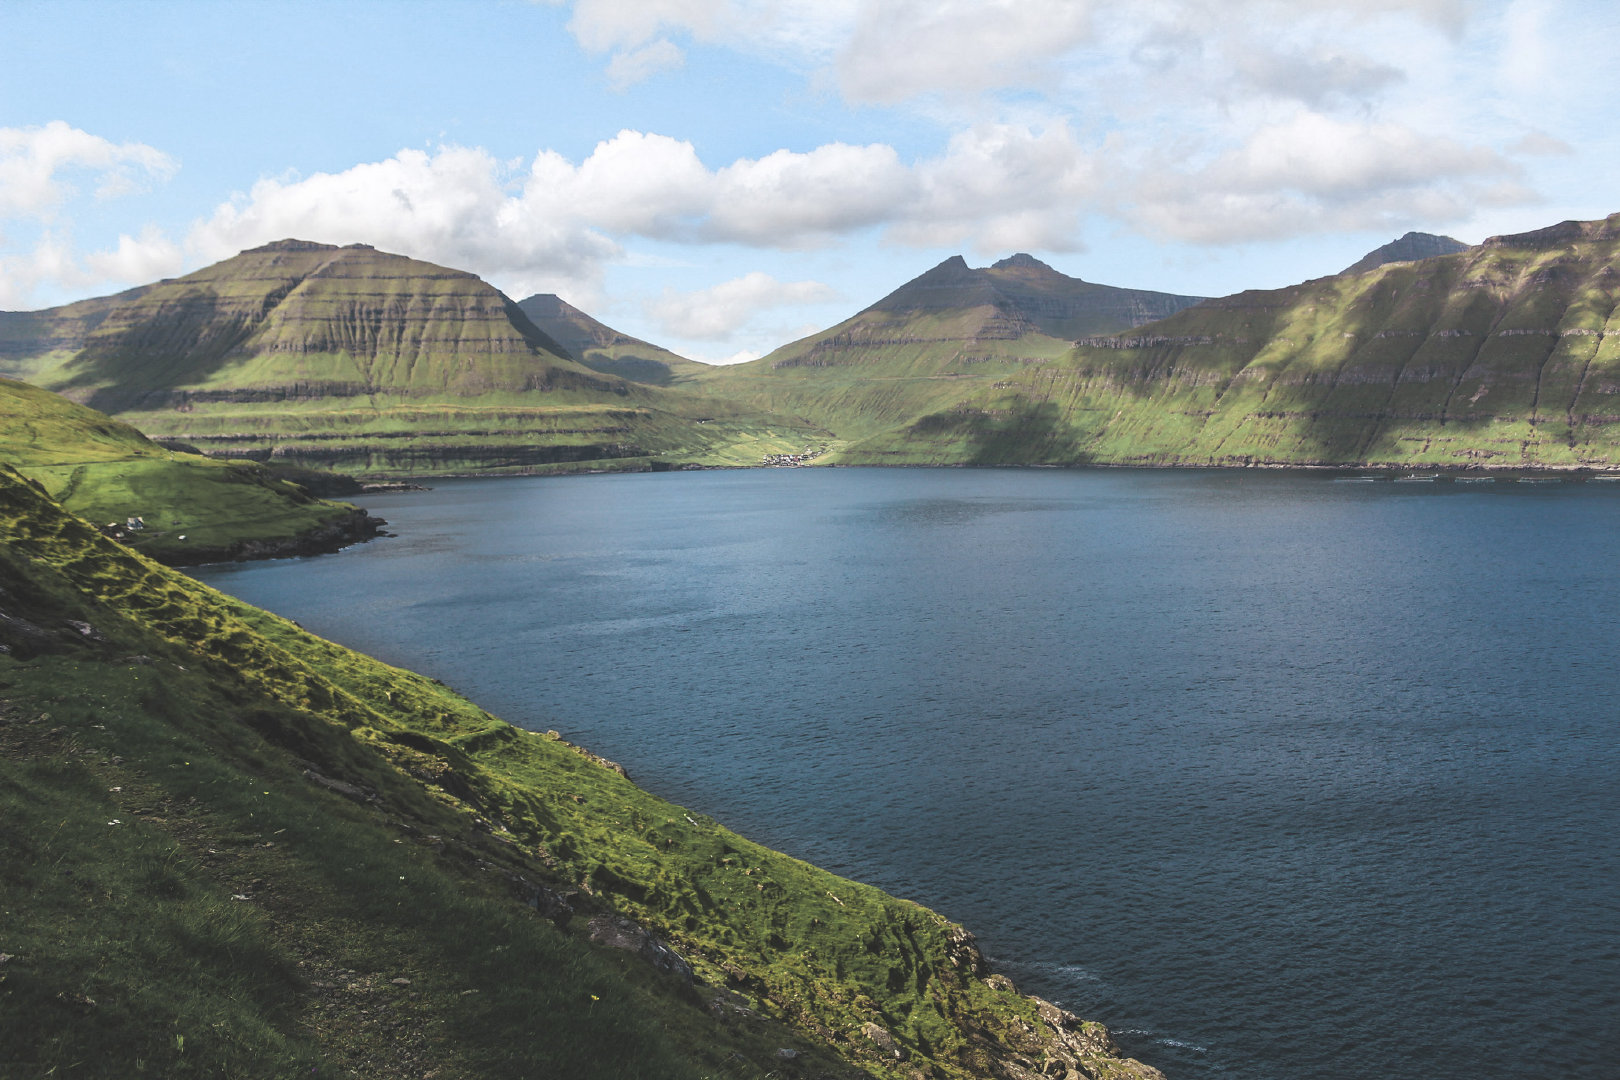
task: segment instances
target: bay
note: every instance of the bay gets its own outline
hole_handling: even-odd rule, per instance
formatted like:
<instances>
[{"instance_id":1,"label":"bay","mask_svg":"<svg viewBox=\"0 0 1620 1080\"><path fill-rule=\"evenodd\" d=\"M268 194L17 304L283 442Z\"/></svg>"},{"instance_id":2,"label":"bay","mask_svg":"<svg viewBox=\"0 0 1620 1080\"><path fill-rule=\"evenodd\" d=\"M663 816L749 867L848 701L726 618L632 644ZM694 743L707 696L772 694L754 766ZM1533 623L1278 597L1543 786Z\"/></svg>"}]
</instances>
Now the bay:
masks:
<instances>
[{"instance_id":1,"label":"bay","mask_svg":"<svg viewBox=\"0 0 1620 1080\"><path fill-rule=\"evenodd\" d=\"M435 482L434 491L366 498L399 534L328 557L200 568L196 576L337 641L441 679L515 724L551 729L625 765L640 784L777 848L931 906L975 930L994 964L1026 988L1108 1024L1128 1051L1178 1079L1610 1077L1620 1056L1620 663L1620 493L1603 484L1342 484L1323 474L1197 471L801 469Z\"/></svg>"}]
</instances>

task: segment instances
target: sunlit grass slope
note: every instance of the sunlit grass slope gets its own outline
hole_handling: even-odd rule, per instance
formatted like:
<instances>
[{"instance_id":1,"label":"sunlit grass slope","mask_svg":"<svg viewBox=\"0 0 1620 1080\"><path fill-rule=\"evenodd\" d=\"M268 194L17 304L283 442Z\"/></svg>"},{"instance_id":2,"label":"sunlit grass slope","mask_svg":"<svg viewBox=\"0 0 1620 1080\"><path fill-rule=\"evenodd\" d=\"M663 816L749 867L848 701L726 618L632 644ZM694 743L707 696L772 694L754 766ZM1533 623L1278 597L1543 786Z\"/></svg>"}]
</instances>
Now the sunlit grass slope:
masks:
<instances>
[{"instance_id":1,"label":"sunlit grass slope","mask_svg":"<svg viewBox=\"0 0 1620 1080\"><path fill-rule=\"evenodd\" d=\"M1109 463L1162 465L1349 464L1404 466L1620 468L1620 347L1614 308L1620 296L1620 216L1492 239L1465 252L1209 301L1127 334L1084 339L1074 351L976 382L952 400L885 431L854 440L834 460L865 464ZM822 421L842 435L836 418Z\"/></svg>"},{"instance_id":2,"label":"sunlit grass slope","mask_svg":"<svg viewBox=\"0 0 1620 1080\"><path fill-rule=\"evenodd\" d=\"M91 318L72 307L0 318L0 369L127 420L154 437L178 438L212 455L277 459L352 473L394 475L645 468L687 464L754 464L766 453L799 451L816 432L803 423L761 415L757 409L664 390L579 364L502 293L471 274L354 245L343 247L288 240L256 248L192 274L98 303Z\"/></svg>"},{"instance_id":3,"label":"sunlit grass slope","mask_svg":"<svg viewBox=\"0 0 1620 1080\"><path fill-rule=\"evenodd\" d=\"M297 545L356 538L364 533L364 516L352 506L320 500L255 463L222 461L158 447L133 427L36 387L0 377L0 460L35 480L67 508L99 525L115 525L126 544L168 562L191 562L227 558L252 551L294 550ZM131 531L124 527L131 516L144 518L145 528Z\"/></svg>"},{"instance_id":4,"label":"sunlit grass slope","mask_svg":"<svg viewBox=\"0 0 1620 1080\"><path fill-rule=\"evenodd\" d=\"M1064 275L1022 253L985 268L970 268L960 256L947 260L837 326L782 347L756 362L677 374L677 384L744 401L767 411L801 416L835 433L834 448L894 430L1030 367L1050 362L1068 352L1075 337L1130 329L1187 307L1200 298L1099 285Z\"/></svg>"},{"instance_id":5,"label":"sunlit grass slope","mask_svg":"<svg viewBox=\"0 0 1620 1080\"><path fill-rule=\"evenodd\" d=\"M986 976L971 937L935 913L781 855L639 789L615 768L553 737L511 728L437 683L345 650L140 557L63 512L14 471L0 467L0 858L0 965L0 1074L105 1076L626 1077L1153 1077L1157 1073L1114 1055L1105 1033ZM630 951L592 942L613 930ZM658 938L691 963L690 979Z\"/></svg>"}]
</instances>

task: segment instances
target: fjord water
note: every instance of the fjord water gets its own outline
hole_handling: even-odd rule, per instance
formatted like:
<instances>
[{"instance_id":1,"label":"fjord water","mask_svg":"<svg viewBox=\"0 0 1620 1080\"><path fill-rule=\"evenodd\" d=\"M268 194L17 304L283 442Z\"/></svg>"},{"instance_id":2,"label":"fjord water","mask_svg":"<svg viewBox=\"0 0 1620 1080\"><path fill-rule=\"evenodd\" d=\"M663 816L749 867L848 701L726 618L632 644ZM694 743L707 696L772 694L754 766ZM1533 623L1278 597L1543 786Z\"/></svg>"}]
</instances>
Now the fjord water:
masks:
<instances>
[{"instance_id":1,"label":"fjord water","mask_svg":"<svg viewBox=\"0 0 1620 1080\"><path fill-rule=\"evenodd\" d=\"M444 482L430 492L368 498L399 536L313 559L205 568L197 576L345 644L441 678L507 720L566 736L624 764L642 785L773 846L935 908L975 930L992 961L1023 987L1111 1025L1124 1048L1176 1079L1613 1077L1620 1074L1620 484L1350 484L1311 474L1017 470L758 470Z\"/></svg>"}]
</instances>

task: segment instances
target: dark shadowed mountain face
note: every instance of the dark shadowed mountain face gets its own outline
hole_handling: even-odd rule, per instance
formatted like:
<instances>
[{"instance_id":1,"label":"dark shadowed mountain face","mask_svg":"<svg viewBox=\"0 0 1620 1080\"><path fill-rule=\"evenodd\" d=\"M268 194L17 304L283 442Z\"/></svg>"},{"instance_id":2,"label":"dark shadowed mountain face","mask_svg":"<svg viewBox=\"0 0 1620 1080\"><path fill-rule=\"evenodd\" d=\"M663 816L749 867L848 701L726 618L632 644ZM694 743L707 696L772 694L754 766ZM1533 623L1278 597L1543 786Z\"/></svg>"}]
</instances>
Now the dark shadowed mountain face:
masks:
<instances>
[{"instance_id":1,"label":"dark shadowed mountain face","mask_svg":"<svg viewBox=\"0 0 1620 1080\"><path fill-rule=\"evenodd\" d=\"M135 301L154 286L143 286L111 296L89 299L53 308L31 311L0 311L0 375L20 375L19 368L35 357L53 353L74 353L83 347L90 334L119 306Z\"/></svg>"},{"instance_id":2,"label":"dark shadowed mountain face","mask_svg":"<svg viewBox=\"0 0 1620 1080\"><path fill-rule=\"evenodd\" d=\"M658 346L630 336L604 324L553 294L536 294L518 302L517 306L539 329L553 339L576 361L593 370L643 384L666 386L679 375L700 373L708 366L687 359Z\"/></svg>"},{"instance_id":3,"label":"dark shadowed mountain face","mask_svg":"<svg viewBox=\"0 0 1620 1080\"><path fill-rule=\"evenodd\" d=\"M1342 272L1347 274L1363 272L1391 262L1413 261L1451 254L1466 250L1470 246L1451 237L1412 231L1372 251Z\"/></svg>"},{"instance_id":4,"label":"dark shadowed mountain face","mask_svg":"<svg viewBox=\"0 0 1620 1080\"><path fill-rule=\"evenodd\" d=\"M1019 253L985 268L970 268L961 256L952 257L867 308L865 312L936 312L989 307L1028 323L1031 329L1055 338L1073 338L1088 334L1117 332L1163 318L1199 302L1204 298L1094 284L1060 273L1031 255Z\"/></svg>"}]
</instances>

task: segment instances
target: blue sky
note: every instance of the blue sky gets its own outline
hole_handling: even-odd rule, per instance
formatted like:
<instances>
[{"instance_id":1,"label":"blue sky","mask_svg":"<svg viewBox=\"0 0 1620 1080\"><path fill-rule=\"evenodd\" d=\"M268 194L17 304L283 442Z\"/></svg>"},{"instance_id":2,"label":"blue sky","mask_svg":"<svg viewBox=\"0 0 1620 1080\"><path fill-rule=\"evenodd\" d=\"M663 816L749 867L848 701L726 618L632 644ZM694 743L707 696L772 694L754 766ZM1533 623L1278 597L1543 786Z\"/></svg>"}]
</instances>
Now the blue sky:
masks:
<instances>
[{"instance_id":1,"label":"blue sky","mask_svg":"<svg viewBox=\"0 0 1620 1080\"><path fill-rule=\"evenodd\" d=\"M1469 240L1619 211L1620 150L1611 116L1620 77L1602 55L1620 27L1614 4L1565 0L574 0L232 3L7 0L0 8L0 309L38 308L181 273L275 238L359 242L476 272L516 298L552 290L620 329L705 360L747 359L841 319L953 253L981 266L1020 249L1086 280L1209 296L1330 274L1410 228Z\"/></svg>"}]
</instances>

